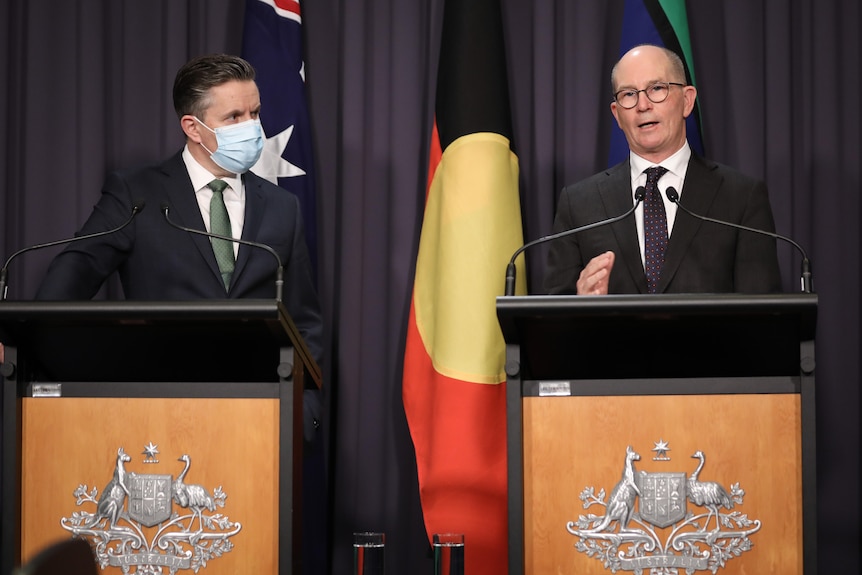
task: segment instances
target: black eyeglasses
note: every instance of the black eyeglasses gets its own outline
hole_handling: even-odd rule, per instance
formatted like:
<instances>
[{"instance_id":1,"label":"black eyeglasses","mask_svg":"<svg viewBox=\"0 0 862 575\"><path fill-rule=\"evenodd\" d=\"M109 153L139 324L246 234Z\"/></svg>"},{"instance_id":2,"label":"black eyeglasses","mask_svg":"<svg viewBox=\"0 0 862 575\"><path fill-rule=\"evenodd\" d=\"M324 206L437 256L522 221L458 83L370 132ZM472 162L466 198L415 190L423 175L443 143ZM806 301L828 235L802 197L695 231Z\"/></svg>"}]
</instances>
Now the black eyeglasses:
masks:
<instances>
[{"instance_id":1,"label":"black eyeglasses","mask_svg":"<svg viewBox=\"0 0 862 575\"><path fill-rule=\"evenodd\" d=\"M654 103L660 103L666 100L668 96L670 86L677 86L684 87L686 84L671 82L656 82L641 90L627 89L618 91L614 95L615 102L624 109L629 109L634 108L638 104L640 92L644 92L648 99Z\"/></svg>"}]
</instances>

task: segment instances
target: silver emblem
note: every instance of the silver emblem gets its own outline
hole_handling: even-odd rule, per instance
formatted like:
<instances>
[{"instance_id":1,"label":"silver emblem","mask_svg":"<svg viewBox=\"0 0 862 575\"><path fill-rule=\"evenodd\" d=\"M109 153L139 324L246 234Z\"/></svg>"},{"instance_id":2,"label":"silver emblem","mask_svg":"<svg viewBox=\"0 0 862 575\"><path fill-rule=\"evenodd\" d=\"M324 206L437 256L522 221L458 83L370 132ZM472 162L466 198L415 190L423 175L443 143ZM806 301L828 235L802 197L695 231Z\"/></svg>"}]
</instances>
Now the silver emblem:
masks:
<instances>
[{"instance_id":1,"label":"silver emblem","mask_svg":"<svg viewBox=\"0 0 862 575\"><path fill-rule=\"evenodd\" d=\"M131 520L135 521L147 527L152 527L169 519L171 514L171 493L172 479L170 475L156 475L152 474L140 475L132 473L129 476L129 495L128 514Z\"/></svg>"},{"instance_id":2,"label":"silver emblem","mask_svg":"<svg viewBox=\"0 0 862 575\"><path fill-rule=\"evenodd\" d=\"M655 461L670 461L670 459L667 455L667 451L670 451L670 449L667 442L662 439L655 443L655 446L652 451L654 451L657 455L652 459Z\"/></svg>"},{"instance_id":3,"label":"silver emblem","mask_svg":"<svg viewBox=\"0 0 862 575\"><path fill-rule=\"evenodd\" d=\"M125 465L132 460L122 447L118 449L113 475L98 498L98 488L80 484L73 494L79 506L90 504L95 506L94 511L75 511L71 516L60 520L60 525L74 536L89 539L101 567L120 567L124 574L156 575L166 572L173 575L179 570L191 569L196 573L209 562L234 549L231 538L241 530L241 524L215 511L225 506L226 495L219 486L211 491L200 485L185 481L191 465L191 459L186 453L179 458L183 466L176 478L169 474L139 474L127 471ZM155 447L151 442L145 449L145 463L157 464ZM181 510L174 509L174 502Z\"/></svg>"},{"instance_id":4,"label":"silver emblem","mask_svg":"<svg viewBox=\"0 0 862 575\"><path fill-rule=\"evenodd\" d=\"M640 493L639 502L639 512L641 519L660 528L664 528L680 521L685 517L686 509L686 481L684 473L649 473L641 472L636 478Z\"/></svg>"},{"instance_id":5,"label":"silver emblem","mask_svg":"<svg viewBox=\"0 0 862 575\"><path fill-rule=\"evenodd\" d=\"M683 472L648 473L635 471L635 463L641 456L628 446L624 460L622 476L605 501L605 490L587 486L580 494L584 509L597 505L606 507L604 515L587 514L567 523L567 531L578 538L575 549L602 562L611 572L626 571L642 573L648 570L651 575L676 575L681 568L690 575L696 571L708 571L715 573L732 559L751 549L752 545L749 536L760 530L762 523L735 509L736 505L742 505L745 493L737 483L727 489L717 482L701 480L700 475L705 465L705 455L699 450L691 456L700 461L690 476ZM655 451L667 451L667 444L661 440ZM656 530L671 527L665 535ZM688 503L695 505L695 511L689 510Z\"/></svg>"},{"instance_id":6,"label":"silver emblem","mask_svg":"<svg viewBox=\"0 0 862 575\"><path fill-rule=\"evenodd\" d=\"M141 453L144 454L143 463L159 463L157 456L159 453L157 446L151 442L143 449L145 450Z\"/></svg>"}]
</instances>

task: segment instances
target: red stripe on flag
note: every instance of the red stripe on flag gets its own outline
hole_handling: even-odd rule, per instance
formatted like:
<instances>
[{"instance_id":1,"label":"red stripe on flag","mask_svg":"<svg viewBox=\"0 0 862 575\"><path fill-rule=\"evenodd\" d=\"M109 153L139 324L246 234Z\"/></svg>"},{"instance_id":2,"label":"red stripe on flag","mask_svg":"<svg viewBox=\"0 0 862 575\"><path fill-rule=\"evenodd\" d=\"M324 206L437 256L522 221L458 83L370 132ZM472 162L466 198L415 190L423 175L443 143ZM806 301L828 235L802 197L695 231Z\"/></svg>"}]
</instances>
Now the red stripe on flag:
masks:
<instances>
[{"instance_id":1,"label":"red stripe on flag","mask_svg":"<svg viewBox=\"0 0 862 575\"><path fill-rule=\"evenodd\" d=\"M275 5L279 8L283 10L288 11L300 15L300 5L298 1L294 0L274 0Z\"/></svg>"},{"instance_id":2,"label":"red stripe on flag","mask_svg":"<svg viewBox=\"0 0 862 575\"><path fill-rule=\"evenodd\" d=\"M436 120L432 127L432 133L429 154L429 158L428 177L426 187L426 202L438 167L442 159L442 152Z\"/></svg>"},{"instance_id":3,"label":"red stripe on flag","mask_svg":"<svg viewBox=\"0 0 862 575\"><path fill-rule=\"evenodd\" d=\"M411 414L410 427L414 442L423 514L429 538L434 533L458 532L465 535L465 572L474 575L505 575L507 571L507 557L505 545L508 536L506 450L506 388L504 384L492 385L477 384L453 379L436 372L426 351L417 327L412 303L405 352L405 370L403 384L403 401L407 412Z\"/></svg>"}]
</instances>

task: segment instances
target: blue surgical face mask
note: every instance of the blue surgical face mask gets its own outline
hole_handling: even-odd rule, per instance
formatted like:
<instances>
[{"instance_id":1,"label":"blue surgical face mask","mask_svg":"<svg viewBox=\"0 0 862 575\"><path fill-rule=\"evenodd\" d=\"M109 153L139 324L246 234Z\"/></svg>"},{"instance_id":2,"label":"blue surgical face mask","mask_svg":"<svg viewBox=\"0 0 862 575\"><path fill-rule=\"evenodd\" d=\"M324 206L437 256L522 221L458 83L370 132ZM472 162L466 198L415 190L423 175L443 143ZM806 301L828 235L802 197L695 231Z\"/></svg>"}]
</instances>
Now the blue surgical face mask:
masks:
<instances>
[{"instance_id":1,"label":"blue surgical face mask","mask_svg":"<svg viewBox=\"0 0 862 575\"><path fill-rule=\"evenodd\" d=\"M202 147L210 154L212 160L219 166L232 173L241 174L245 173L258 161L263 149L263 135L260 120L254 119L235 124L219 127L214 130L210 128L199 119L195 117L196 121L216 135L217 141L217 148L214 153L201 143Z\"/></svg>"}]
</instances>

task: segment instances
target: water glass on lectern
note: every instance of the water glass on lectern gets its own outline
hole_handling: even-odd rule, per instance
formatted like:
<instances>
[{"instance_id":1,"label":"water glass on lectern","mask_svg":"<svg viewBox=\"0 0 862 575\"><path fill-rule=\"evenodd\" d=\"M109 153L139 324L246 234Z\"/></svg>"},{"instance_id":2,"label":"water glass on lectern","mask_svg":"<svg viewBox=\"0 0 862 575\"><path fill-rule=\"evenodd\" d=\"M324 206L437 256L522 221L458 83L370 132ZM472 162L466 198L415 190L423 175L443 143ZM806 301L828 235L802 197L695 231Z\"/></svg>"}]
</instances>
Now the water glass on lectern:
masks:
<instances>
[{"instance_id":1,"label":"water glass on lectern","mask_svg":"<svg viewBox=\"0 0 862 575\"><path fill-rule=\"evenodd\" d=\"M385 534L378 532L360 532L354 534L354 575L384 575L385 551Z\"/></svg>"},{"instance_id":2,"label":"water glass on lectern","mask_svg":"<svg viewBox=\"0 0 862 575\"><path fill-rule=\"evenodd\" d=\"M464 575L465 547L465 540L463 534L451 533L440 533L433 536L434 559L435 565L435 575Z\"/></svg>"}]
</instances>

